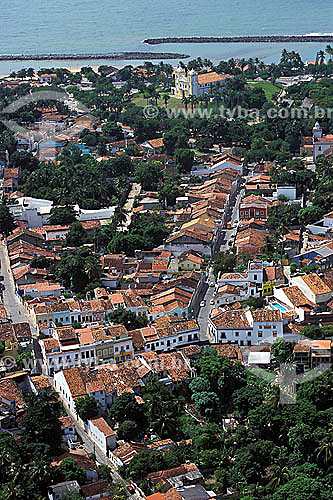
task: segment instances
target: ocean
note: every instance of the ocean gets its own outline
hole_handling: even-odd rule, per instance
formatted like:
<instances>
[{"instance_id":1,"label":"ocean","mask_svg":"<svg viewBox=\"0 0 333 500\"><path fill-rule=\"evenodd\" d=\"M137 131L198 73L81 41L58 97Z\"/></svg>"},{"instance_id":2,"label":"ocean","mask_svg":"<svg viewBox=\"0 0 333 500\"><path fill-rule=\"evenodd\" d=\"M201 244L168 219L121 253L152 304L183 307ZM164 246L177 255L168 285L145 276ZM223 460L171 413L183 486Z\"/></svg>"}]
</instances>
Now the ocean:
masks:
<instances>
[{"instance_id":1,"label":"ocean","mask_svg":"<svg viewBox=\"0 0 333 500\"><path fill-rule=\"evenodd\" d=\"M325 44L310 43L292 44L264 43L242 44L168 44L149 46L142 43L144 38L176 36L235 36L258 35L284 35L318 33L331 33L333 17L333 0L322 0L318 5L312 0L199 0L128 0L123 2L114 0L36 0L1 0L0 53L5 54L64 53L87 53L129 51L146 51L186 53L193 57L206 57L215 62L232 57L258 58L268 62L278 62L283 48L299 51L304 60L314 60L318 50L325 49ZM50 61L26 62L0 62L0 75L24 67L46 68L54 66L75 66L100 64L104 61L80 61L68 62ZM108 61L108 64L119 66L132 63L137 65L140 61ZM174 64L178 61L168 61Z\"/></svg>"}]
</instances>

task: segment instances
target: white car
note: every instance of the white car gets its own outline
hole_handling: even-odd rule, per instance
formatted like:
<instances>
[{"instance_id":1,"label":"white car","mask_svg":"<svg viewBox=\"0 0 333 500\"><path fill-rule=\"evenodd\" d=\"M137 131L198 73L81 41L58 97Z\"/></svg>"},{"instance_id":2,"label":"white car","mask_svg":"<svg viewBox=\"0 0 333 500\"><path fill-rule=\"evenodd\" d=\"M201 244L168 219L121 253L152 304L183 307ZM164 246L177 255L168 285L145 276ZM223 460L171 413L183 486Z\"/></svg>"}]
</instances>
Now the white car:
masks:
<instances>
[{"instance_id":1,"label":"white car","mask_svg":"<svg viewBox=\"0 0 333 500\"><path fill-rule=\"evenodd\" d=\"M205 307L206 303L206 300L202 300L200 303L200 307Z\"/></svg>"},{"instance_id":2,"label":"white car","mask_svg":"<svg viewBox=\"0 0 333 500\"><path fill-rule=\"evenodd\" d=\"M210 305L214 305L215 303L213 299L210 300Z\"/></svg>"},{"instance_id":3,"label":"white car","mask_svg":"<svg viewBox=\"0 0 333 500\"><path fill-rule=\"evenodd\" d=\"M212 287L216 286L214 285L216 284L212 281L213 282L210 282L209 286Z\"/></svg>"}]
</instances>

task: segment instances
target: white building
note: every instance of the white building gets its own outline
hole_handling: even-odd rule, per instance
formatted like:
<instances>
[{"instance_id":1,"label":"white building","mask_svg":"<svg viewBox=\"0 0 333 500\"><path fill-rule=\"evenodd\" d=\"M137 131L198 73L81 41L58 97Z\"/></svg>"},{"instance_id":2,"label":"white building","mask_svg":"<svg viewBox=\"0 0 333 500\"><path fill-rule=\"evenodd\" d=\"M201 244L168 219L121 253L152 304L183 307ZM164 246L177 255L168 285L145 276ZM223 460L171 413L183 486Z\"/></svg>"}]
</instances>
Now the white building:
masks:
<instances>
[{"instance_id":1,"label":"white building","mask_svg":"<svg viewBox=\"0 0 333 500\"><path fill-rule=\"evenodd\" d=\"M280 310L261 310L253 311L236 310L232 311L227 311L219 313L209 318L209 335L211 340L215 343L231 343L241 345L255 345L266 342L270 342L278 337L283 337L283 320Z\"/></svg>"},{"instance_id":2,"label":"white building","mask_svg":"<svg viewBox=\"0 0 333 500\"><path fill-rule=\"evenodd\" d=\"M172 89L173 96L180 98L193 96L198 97L204 95L212 95L215 89L223 90L226 87L232 76L227 74L221 75L215 72L209 72L204 74L200 74L194 70L189 70L180 66L179 66L173 70L174 86Z\"/></svg>"},{"instance_id":3,"label":"white building","mask_svg":"<svg viewBox=\"0 0 333 500\"><path fill-rule=\"evenodd\" d=\"M313 158L315 161L317 157L322 154L327 150L333 147L333 135L330 134L325 136L323 135L322 130L319 123L317 121L313 129Z\"/></svg>"},{"instance_id":4,"label":"white building","mask_svg":"<svg viewBox=\"0 0 333 500\"><path fill-rule=\"evenodd\" d=\"M315 273L310 274L297 276L291 278L291 284L297 286L310 301L317 305L323 304L331 300L333 295L332 289L328 285L322 278Z\"/></svg>"},{"instance_id":5,"label":"white building","mask_svg":"<svg viewBox=\"0 0 333 500\"><path fill-rule=\"evenodd\" d=\"M116 446L116 435L112 428L108 424L103 417L99 417L88 421L88 435L97 446L103 451L105 455L108 455L109 450L113 450Z\"/></svg>"}]
</instances>

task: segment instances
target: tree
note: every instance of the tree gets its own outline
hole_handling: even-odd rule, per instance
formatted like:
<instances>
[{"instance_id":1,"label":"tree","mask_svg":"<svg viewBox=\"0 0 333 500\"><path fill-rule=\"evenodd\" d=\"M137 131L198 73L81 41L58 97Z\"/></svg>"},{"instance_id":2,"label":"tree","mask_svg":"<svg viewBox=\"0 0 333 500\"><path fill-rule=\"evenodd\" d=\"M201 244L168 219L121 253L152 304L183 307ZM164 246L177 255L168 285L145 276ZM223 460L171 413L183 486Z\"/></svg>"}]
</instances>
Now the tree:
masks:
<instances>
[{"instance_id":1,"label":"tree","mask_svg":"<svg viewBox=\"0 0 333 500\"><path fill-rule=\"evenodd\" d=\"M279 364L288 362L291 359L293 351L293 346L290 342L286 341L282 338L277 338L273 343L271 346L272 351L275 359Z\"/></svg>"},{"instance_id":2,"label":"tree","mask_svg":"<svg viewBox=\"0 0 333 500\"><path fill-rule=\"evenodd\" d=\"M49 225L67 225L72 224L75 220L76 222L76 213L73 207L74 206L54 206L51 208L50 215L48 221Z\"/></svg>"},{"instance_id":3,"label":"tree","mask_svg":"<svg viewBox=\"0 0 333 500\"><path fill-rule=\"evenodd\" d=\"M85 421L92 419L98 416L99 407L97 402L95 398L94 397L90 395L86 395L86 396L79 398L75 401L75 410L80 417Z\"/></svg>"},{"instance_id":4,"label":"tree","mask_svg":"<svg viewBox=\"0 0 333 500\"><path fill-rule=\"evenodd\" d=\"M326 500L330 497L330 491L328 485L326 485L322 479L318 478L313 479L303 474L298 474L297 476L278 488L272 495L268 495L265 500Z\"/></svg>"},{"instance_id":5,"label":"tree","mask_svg":"<svg viewBox=\"0 0 333 500\"><path fill-rule=\"evenodd\" d=\"M148 320L146 315L137 315L133 312L127 309L122 308L118 308L110 313L109 312L108 318L112 323L117 324L121 324L125 326L127 330L133 330L142 328L148 325Z\"/></svg>"},{"instance_id":6,"label":"tree","mask_svg":"<svg viewBox=\"0 0 333 500\"><path fill-rule=\"evenodd\" d=\"M46 257L42 255L38 256L34 256L30 263L31 267L33 267L39 269L49 269L52 264L52 259Z\"/></svg>"},{"instance_id":7,"label":"tree","mask_svg":"<svg viewBox=\"0 0 333 500\"><path fill-rule=\"evenodd\" d=\"M146 392L143 397L144 399L144 405L145 415L149 425L157 434L163 438L172 435L176 435L178 430L178 418L183 410L183 403L181 399L177 399L165 385L159 381L155 376L151 376L147 382L146 387Z\"/></svg>"},{"instance_id":8,"label":"tree","mask_svg":"<svg viewBox=\"0 0 333 500\"><path fill-rule=\"evenodd\" d=\"M321 441L319 445L316 449L316 458L317 458L319 462L323 462L325 466L325 467L329 467L332 463L333 457L333 446L332 431L331 433Z\"/></svg>"},{"instance_id":9,"label":"tree","mask_svg":"<svg viewBox=\"0 0 333 500\"><path fill-rule=\"evenodd\" d=\"M236 257L234 254L230 253L218 252L215 257L215 259L213 265L213 272L216 279L219 273L223 274L224 273L231 272L234 268L236 264Z\"/></svg>"},{"instance_id":10,"label":"tree","mask_svg":"<svg viewBox=\"0 0 333 500\"><path fill-rule=\"evenodd\" d=\"M113 403L109 411L108 416L112 426L117 423L134 422L135 424L142 423L143 419L143 412L142 405L139 405L133 393L123 392L125 393L120 394Z\"/></svg>"},{"instance_id":11,"label":"tree","mask_svg":"<svg viewBox=\"0 0 333 500\"><path fill-rule=\"evenodd\" d=\"M109 488L110 495L113 500L126 500L128 497L128 493L123 483L119 481L117 481L112 483L112 484Z\"/></svg>"},{"instance_id":12,"label":"tree","mask_svg":"<svg viewBox=\"0 0 333 500\"><path fill-rule=\"evenodd\" d=\"M81 485L85 483L86 479L86 473L84 469L78 465L76 461L72 457L68 457L63 459L59 467L58 466L58 471L59 475L63 478L63 481L71 481L75 480Z\"/></svg>"},{"instance_id":13,"label":"tree","mask_svg":"<svg viewBox=\"0 0 333 500\"><path fill-rule=\"evenodd\" d=\"M135 440L138 435L138 431L139 431L138 425L134 421L130 420L125 420L119 427L117 431L117 438L118 440L131 441Z\"/></svg>"},{"instance_id":14,"label":"tree","mask_svg":"<svg viewBox=\"0 0 333 500\"><path fill-rule=\"evenodd\" d=\"M247 385L235 390L232 395L232 401L235 408L242 416L247 415L250 409L254 409L262 403L263 399L263 394L260 388L256 385Z\"/></svg>"},{"instance_id":15,"label":"tree","mask_svg":"<svg viewBox=\"0 0 333 500\"><path fill-rule=\"evenodd\" d=\"M62 256L61 261L55 264L54 274L59 281L61 281L66 288L71 289L77 292L83 292L88 289L100 286L100 279L102 272L100 262L98 257L88 249L84 248L80 248L73 253L69 252L66 253Z\"/></svg>"},{"instance_id":16,"label":"tree","mask_svg":"<svg viewBox=\"0 0 333 500\"><path fill-rule=\"evenodd\" d=\"M257 309L261 309L264 307L265 303L265 299L262 297L257 297L251 296L243 302L251 308Z\"/></svg>"},{"instance_id":17,"label":"tree","mask_svg":"<svg viewBox=\"0 0 333 500\"><path fill-rule=\"evenodd\" d=\"M32 393L28 397L25 406L25 413L23 418L24 436L25 443L41 443L49 445L51 450L56 450L60 445L62 441L62 436L61 425L58 418L56 401L58 400L56 393L48 391L37 395Z\"/></svg>"},{"instance_id":18,"label":"tree","mask_svg":"<svg viewBox=\"0 0 333 500\"><path fill-rule=\"evenodd\" d=\"M177 148L179 149L176 149L174 154L176 163L179 168L181 172L188 173L190 172L193 165L194 159L194 152L190 149L183 149Z\"/></svg>"},{"instance_id":19,"label":"tree","mask_svg":"<svg viewBox=\"0 0 333 500\"><path fill-rule=\"evenodd\" d=\"M75 247L83 245L86 239L86 233L82 226L82 224L78 221L74 221L70 226L69 232L67 233L66 238L66 246L75 246Z\"/></svg>"},{"instance_id":20,"label":"tree","mask_svg":"<svg viewBox=\"0 0 333 500\"><path fill-rule=\"evenodd\" d=\"M309 206L305 208L300 210L298 215L300 223L304 225L310 224L318 221L321 219L325 212L325 210L317 206Z\"/></svg>"},{"instance_id":21,"label":"tree","mask_svg":"<svg viewBox=\"0 0 333 500\"><path fill-rule=\"evenodd\" d=\"M5 348L5 344L1 339L0 342L0 354L2 354L4 352Z\"/></svg>"},{"instance_id":22,"label":"tree","mask_svg":"<svg viewBox=\"0 0 333 500\"><path fill-rule=\"evenodd\" d=\"M140 160L136 163L134 172L135 176L135 180L142 186L143 190L147 191L152 190L157 190L158 186L161 179L161 163L153 161L151 162L144 162Z\"/></svg>"},{"instance_id":23,"label":"tree","mask_svg":"<svg viewBox=\"0 0 333 500\"><path fill-rule=\"evenodd\" d=\"M8 236L13 230L15 226L14 219L13 215L11 214L7 205L3 199L0 204L0 231L4 236Z\"/></svg>"}]
</instances>

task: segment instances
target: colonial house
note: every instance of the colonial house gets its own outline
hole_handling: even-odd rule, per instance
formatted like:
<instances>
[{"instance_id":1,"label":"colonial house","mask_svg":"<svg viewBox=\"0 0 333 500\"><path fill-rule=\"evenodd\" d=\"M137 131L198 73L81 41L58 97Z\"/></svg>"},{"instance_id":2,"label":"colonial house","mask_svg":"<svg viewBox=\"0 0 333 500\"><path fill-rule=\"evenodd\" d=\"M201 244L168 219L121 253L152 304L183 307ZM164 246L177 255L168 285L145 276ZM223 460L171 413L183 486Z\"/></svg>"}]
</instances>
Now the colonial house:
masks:
<instances>
[{"instance_id":1,"label":"colonial house","mask_svg":"<svg viewBox=\"0 0 333 500\"><path fill-rule=\"evenodd\" d=\"M271 202L262 197L254 195L250 195L243 198L239 206L239 220L248 220L253 219L262 220L266 220L268 216L270 205L271 207Z\"/></svg>"},{"instance_id":2,"label":"colonial house","mask_svg":"<svg viewBox=\"0 0 333 500\"><path fill-rule=\"evenodd\" d=\"M256 345L264 342L268 342L272 343L277 337L283 337L283 318L280 310L258 310L254 311L234 310L215 313L209 319L209 336L211 340L216 343L228 343L241 345Z\"/></svg>"},{"instance_id":3,"label":"colonial house","mask_svg":"<svg viewBox=\"0 0 333 500\"><path fill-rule=\"evenodd\" d=\"M325 279L322 278L315 273L310 274L295 276L291 278L291 284L298 287L308 299L312 302L317 305L321 305L325 304L331 300L333 295L333 291L332 288Z\"/></svg>"}]
</instances>

